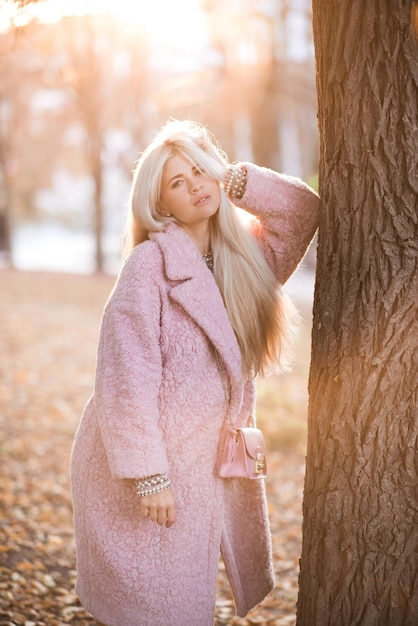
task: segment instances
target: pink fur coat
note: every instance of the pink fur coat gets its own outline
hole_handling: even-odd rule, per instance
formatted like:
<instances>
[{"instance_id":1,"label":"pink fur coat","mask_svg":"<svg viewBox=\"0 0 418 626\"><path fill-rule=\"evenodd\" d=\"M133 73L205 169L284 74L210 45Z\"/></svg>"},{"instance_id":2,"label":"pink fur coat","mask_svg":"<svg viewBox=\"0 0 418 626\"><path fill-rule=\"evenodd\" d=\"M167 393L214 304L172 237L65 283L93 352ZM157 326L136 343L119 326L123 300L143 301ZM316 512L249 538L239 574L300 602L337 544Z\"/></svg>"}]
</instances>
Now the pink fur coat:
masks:
<instances>
[{"instance_id":1,"label":"pink fur coat","mask_svg":"<svg viewBox=\"0 0 418 626\"><path fill-rule=\"evenodd\" d=\"M242 379L239 348L215 280L189 236L179 226L171 225L165 232L150 234L150 240L136 247L126 261L104 311L99 344L95 388L86 407L74 443L71 466L77 557L77 591L84 607L107 626L213 626L219 552L223 555L238 614L243 616L269 593L274 584L269 526L263 481L217 478L217 468L225 411L224 393L212 348L217 348L231 385L231 409L241 425L252 419L255 401L255 381ZM305 253L317 227L317 196L300 181L248 163L248 189L239 204L260 219L256 232L269 263L282 283L286 281ZM163 472L169 472L176 504L176 522L170 529L140 517L133 479Z\"/></svg>"}]
</instances>

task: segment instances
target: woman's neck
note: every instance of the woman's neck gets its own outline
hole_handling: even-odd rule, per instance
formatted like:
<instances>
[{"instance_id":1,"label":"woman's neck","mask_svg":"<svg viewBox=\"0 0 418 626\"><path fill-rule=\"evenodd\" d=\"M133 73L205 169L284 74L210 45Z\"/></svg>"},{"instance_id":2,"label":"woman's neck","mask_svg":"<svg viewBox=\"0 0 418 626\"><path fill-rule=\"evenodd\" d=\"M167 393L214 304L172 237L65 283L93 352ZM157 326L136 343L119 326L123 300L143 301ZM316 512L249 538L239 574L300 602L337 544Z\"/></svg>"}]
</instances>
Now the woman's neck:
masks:
<instances>
[{"instance_id":1,"label":"woman's neck","mask_svg":"<svg viewBox=\"0 0 418 626\"><path fill-rule=\"evenodd\" d=\"M199 229L195 228L191 229L187 227L183 227L189 235L199 250L202 255L206 254L211 250L210 241L210 234L209 223L206 227Z\"/></svg>"}]
</instances>

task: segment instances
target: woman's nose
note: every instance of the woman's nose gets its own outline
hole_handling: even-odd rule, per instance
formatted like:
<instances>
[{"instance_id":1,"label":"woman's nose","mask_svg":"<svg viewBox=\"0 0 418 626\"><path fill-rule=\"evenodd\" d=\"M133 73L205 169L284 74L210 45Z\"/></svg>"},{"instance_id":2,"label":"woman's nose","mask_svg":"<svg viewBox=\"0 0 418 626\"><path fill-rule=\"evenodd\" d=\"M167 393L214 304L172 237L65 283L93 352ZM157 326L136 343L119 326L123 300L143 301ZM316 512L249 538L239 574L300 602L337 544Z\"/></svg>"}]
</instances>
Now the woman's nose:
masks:
<instances>
[{"instance_id":1,"label":"woman's nose","mask_svg":"<svg viewBox=\"0 0 418 626\"><path fill-rule=\"evenodd\" d=\"M192 193L195 193L201 189L203 185L202 181L198 179L193 179L191 183L191 189Z\"/></svg>"}]
</instances>

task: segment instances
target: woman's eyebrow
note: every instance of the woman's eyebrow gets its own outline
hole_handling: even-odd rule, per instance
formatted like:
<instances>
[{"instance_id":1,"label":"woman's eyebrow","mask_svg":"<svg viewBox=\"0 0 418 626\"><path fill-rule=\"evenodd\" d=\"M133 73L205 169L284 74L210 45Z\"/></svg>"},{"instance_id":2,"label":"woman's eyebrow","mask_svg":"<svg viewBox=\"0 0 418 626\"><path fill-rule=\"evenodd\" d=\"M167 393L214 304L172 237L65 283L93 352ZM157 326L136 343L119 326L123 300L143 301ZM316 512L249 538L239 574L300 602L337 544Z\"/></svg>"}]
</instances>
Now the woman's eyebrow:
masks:
<instances>
[{"instance_id":1,"label":"woman's eyebrow","mask_svg":"<svg viewBox=\"0 0 418 626\"><path fill-rule=\"evenodd\" d=\"M174 180L177 178L185 178L185 176L183 173L179 173L171 177L167 182L167 184L169 184ZM200 172L201 172L201 169L199 167L195 166L194 165L192 169L193 173Z\"/></svg>"},{"instance_id":2,"label":"woman's eyebrow","mask_svg":"<svg viewBox=\"0 0 418 626\"><path fill-rule=\"evenodd\" d=\"M168 180L167 184L170 184L174 179L178 178L182 178L183 177L184 179L184 174L180 173L173 176L173 177Z\"/></svg>"}]
</instances>

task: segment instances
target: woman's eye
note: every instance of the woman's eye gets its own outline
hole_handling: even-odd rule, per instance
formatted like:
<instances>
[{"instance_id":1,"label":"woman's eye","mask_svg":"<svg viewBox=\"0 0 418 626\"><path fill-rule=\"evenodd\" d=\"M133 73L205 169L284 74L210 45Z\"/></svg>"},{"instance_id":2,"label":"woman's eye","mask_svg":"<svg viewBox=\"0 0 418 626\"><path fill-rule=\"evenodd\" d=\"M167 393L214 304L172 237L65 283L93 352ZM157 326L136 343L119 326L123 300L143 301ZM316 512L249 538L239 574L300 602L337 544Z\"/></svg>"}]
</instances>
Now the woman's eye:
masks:
<instances>
[{"instance_id":1,"label":"woman's eye","mask_svg":"<svg viewBox=\"0 0 418 626\"><path fill-rule=\"evenodd\" d=\"M176 180L173 185L172 187L174 188L180 185L183 181L180 179L178 180Z\"/></svg>"}]
</instances>

